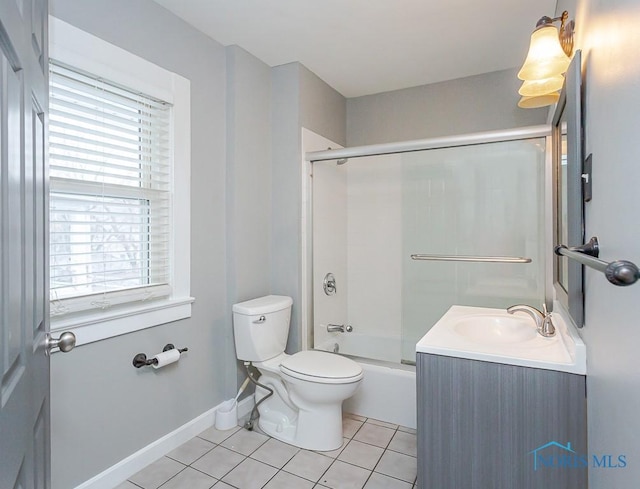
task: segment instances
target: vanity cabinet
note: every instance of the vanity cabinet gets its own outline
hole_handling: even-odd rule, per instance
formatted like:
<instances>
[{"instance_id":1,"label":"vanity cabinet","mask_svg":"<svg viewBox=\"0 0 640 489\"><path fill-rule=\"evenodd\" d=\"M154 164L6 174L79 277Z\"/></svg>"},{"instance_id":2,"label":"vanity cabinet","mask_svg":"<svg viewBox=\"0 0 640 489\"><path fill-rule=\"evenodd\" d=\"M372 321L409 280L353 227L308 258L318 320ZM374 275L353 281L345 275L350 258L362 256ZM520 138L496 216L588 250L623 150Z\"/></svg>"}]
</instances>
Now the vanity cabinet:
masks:
<instances>
[{"instance_id":1,"label":"vanity cabinet","mask_svg":"<svg viewBox=\"0 0 640 489\"><path fill-rule=\"evenodd\" d=\"M586 376L577 374L431 354L417 353L418 443L418 489L585 489L587 484L586 387Z\"/></svg>"}]
</instances>

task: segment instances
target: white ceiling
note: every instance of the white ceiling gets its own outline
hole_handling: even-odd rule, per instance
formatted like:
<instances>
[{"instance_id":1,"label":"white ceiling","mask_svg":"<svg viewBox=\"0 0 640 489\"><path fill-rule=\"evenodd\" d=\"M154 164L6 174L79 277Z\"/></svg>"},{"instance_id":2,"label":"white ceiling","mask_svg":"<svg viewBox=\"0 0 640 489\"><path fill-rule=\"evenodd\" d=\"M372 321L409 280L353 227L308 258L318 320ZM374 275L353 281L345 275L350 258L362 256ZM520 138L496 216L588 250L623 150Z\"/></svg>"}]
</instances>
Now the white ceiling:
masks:
<instances>
[{"instance_id":1,"label":"white ceiling","mask_svg":"<svg viewBox=\"0 0 640 489\"><path fill-rule=\"evenodd\" d=\"M553 16L557 0L154 0L223 45L238 45L271 66L299 61L347 98L399 89L516 67L523 62L531 33L538 19L544 15Z\"/></svg>"}]
</instances>

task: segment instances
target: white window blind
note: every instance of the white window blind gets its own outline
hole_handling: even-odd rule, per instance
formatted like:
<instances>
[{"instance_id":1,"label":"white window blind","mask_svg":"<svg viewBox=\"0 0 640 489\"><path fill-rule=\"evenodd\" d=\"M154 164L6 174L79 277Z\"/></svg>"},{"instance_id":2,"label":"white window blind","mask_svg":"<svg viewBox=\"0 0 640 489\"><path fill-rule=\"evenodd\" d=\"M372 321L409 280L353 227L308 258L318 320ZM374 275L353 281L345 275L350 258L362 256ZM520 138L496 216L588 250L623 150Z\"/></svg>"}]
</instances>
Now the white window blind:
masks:
<instances>
[{"instance_id":1,"label":"white window blind","mask_svg":"<svg viewBox=\"0 0 640 489\"><path fill-rule=\"evenodd\" d=\"M50 269L51 315L55 316L93 309L106 309L119 304L165 297L171 294L171 203L172 199L171 124L171 108L169 104L86 73L52 62L50 66L50 118L49 123L50 175Z\"/></svg>"}]
</instances>

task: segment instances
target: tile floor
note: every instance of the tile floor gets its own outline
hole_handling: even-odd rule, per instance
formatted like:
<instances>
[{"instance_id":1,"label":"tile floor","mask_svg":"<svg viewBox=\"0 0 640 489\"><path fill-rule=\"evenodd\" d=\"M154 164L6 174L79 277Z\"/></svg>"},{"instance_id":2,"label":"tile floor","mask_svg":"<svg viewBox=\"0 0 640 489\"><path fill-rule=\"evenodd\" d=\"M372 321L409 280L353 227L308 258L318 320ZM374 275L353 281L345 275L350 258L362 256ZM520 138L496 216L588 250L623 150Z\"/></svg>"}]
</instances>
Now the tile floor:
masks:
<instances>
[{"instance_id":1,"label":"tile floor","mask_svg":"<svg viewBox=\"0 0 640 489\"><path fill-rule=\"evenodd\" d=\"M305 489L320 488L343 489L411 489L415 487L417 467L415 430L346 413L343 420L344 443L341 448L332 452L316 452L300 449L271 438L257 431L248 431L238 427L224 432L210 428L131 477L115 489L210 489Z\"/></svg>"}]
</instances>

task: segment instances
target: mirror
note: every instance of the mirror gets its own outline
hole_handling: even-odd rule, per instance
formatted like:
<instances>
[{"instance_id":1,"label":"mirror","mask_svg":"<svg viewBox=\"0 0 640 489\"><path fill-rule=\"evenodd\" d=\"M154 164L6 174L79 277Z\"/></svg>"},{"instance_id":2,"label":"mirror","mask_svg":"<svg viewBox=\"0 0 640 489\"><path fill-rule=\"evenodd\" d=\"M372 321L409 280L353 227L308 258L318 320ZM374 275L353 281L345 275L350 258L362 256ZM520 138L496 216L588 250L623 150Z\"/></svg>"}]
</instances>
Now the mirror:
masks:
<instances>
[{"instance_id":1,"label":"mirror","mask_svg":"<svg viewBox=\"0 0 640 489\"><path fill-rule=\"evenodd\" d=\"M582 186L583 160L582 137L581 72L581 52L577 50L565 76L565 82L554 114L552 126L552 139L554 186L554 245L578 246L584 244L584 210ZM554 254L554 286L558 300L565 306L576 325L581 328L584 323L584 300L583 267L580 263Z\"/></svg>"}]
</instances>

